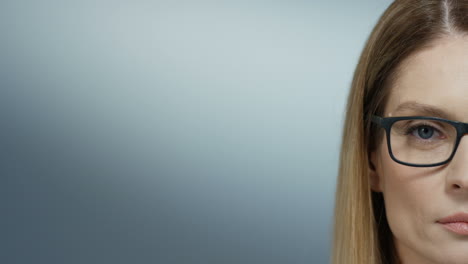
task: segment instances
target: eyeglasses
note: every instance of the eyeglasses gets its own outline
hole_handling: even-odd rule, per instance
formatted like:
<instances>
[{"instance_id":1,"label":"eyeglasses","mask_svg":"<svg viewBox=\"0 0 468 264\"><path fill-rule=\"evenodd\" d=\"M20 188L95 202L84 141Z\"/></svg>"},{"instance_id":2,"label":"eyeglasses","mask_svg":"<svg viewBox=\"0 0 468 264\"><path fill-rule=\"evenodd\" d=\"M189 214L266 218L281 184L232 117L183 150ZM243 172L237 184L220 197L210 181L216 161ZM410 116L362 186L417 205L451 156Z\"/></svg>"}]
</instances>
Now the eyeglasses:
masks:
<instances>
[{"instance_id":1,"label":"eyeglasses","mask_svg":"<svg viewBox=\"0 0 468 264\"><path fill-rule=\"evenodd\" d=\"M376 124L385 129L388 149L391 158L396 162L404 165L416 167L430 167L443 165L449 162L454 156L463 135L468 133L468 123L459 122L433 117L414 116L404 117L387 117L385 118L373 115L371 121Z\"/></svg>"}]
</instances>

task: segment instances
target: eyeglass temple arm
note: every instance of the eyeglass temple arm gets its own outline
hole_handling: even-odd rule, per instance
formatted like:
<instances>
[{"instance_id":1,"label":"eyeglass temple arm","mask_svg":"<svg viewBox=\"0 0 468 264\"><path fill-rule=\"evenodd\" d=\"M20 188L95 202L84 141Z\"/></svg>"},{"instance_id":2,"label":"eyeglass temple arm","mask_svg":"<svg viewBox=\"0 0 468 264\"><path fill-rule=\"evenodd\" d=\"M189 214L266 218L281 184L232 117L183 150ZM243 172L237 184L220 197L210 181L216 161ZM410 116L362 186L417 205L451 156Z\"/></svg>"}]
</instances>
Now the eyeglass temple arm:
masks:
<instances>
[{"instance_id":1,"label":"eyeglass temple arm","mask_svg":"<svg viewBox=\"0 0 468 264\"><path fill-rule=\"evenodd\" d=\"M372 115L371 117L371 121L374 123L379 124L377 125L382 126L382 124L383 118L382 118L378 116Z\"/></svg>"}]
</instances>

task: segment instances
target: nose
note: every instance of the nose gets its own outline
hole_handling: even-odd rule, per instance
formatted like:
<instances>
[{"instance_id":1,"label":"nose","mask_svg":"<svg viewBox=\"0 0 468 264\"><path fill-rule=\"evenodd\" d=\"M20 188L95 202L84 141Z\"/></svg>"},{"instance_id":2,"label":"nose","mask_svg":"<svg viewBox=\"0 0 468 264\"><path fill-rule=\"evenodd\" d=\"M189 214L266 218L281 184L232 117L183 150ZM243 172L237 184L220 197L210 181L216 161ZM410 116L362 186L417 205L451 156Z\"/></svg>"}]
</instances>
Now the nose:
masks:
<instances>
[{"instance_id":1,"label":"nose","mask_svg":"<svg viewBox=\"0 0 468 264\"><path fill-rule=\"evenodd\" d=\"M450 164L451 169L450 169L446 178L447 182L447 186L450 192L463 193L468 194L468 136L463 136L459 144L458 148Z\"/></svg>"}]
</instances>

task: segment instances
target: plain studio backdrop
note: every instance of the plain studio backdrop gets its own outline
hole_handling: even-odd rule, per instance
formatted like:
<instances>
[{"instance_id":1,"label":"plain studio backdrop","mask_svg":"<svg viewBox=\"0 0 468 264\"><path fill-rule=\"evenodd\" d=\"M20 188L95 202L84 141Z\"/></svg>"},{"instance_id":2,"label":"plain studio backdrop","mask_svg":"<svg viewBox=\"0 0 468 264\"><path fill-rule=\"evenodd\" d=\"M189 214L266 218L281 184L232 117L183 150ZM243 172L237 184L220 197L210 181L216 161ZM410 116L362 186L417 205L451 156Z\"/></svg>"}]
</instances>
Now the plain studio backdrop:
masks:
<instances>
[{"instance_id":1,"label":"plain studio backdrop","mask_svg":"<svg viewBox=\"0 0 468 264\"><path fill-rule=\"evenodd\" d=\"M328 263L332 230L333 202L346 97L358 57L373 26L390 1L161 1L138 0L106 1L47 1L9 0L0 3L0 109L1 263L138 263L187 264Z\"/></svg>"}]
</instances>

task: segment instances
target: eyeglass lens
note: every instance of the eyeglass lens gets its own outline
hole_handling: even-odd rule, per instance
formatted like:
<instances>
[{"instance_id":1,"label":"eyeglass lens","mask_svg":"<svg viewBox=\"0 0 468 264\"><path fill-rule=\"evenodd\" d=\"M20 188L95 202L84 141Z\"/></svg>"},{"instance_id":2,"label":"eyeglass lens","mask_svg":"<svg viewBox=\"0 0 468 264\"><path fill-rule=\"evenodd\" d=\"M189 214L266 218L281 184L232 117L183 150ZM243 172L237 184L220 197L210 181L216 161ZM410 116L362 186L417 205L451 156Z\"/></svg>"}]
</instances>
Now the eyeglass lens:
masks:
<instances>
[{"instance_id":1,"label":"eyeglass lens","mask_svg":"<svg viewBox=\"0 0 468 264\"><path fill-rule=\"evenodd\" d=\"M445 161L449 158L453 151L455 146L457 134L456 128L449 123L441 121L418 119L404 120L396 121L392 126L390 132L390 144L393 155L398 161L421 165L433 164Z\"/></svg>"}]
</instances>

